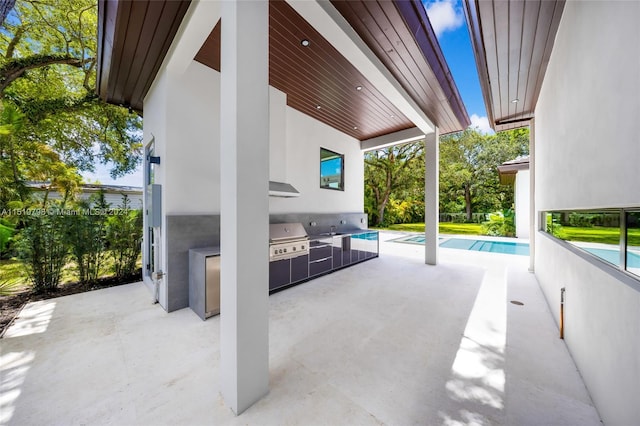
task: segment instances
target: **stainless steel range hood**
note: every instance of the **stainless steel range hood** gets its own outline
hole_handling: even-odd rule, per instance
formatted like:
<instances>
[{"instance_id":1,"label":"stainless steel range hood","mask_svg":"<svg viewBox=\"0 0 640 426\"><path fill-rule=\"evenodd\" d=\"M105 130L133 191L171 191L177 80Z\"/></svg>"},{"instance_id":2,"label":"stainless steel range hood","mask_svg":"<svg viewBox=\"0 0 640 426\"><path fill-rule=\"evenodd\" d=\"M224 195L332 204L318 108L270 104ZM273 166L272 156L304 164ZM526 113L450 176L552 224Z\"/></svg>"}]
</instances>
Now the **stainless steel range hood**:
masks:
<instances>
[{"instance_id":1,"label":"stainless steel range hood","mask_svg":"<svg viewBox=\"0 0 640 426\"><path fill-rule=\"evenodd\" d=\"M269 181L269 196L278 197L297 197L301 194L290 184L281 182Z\"/></svg>"}]
</instances>

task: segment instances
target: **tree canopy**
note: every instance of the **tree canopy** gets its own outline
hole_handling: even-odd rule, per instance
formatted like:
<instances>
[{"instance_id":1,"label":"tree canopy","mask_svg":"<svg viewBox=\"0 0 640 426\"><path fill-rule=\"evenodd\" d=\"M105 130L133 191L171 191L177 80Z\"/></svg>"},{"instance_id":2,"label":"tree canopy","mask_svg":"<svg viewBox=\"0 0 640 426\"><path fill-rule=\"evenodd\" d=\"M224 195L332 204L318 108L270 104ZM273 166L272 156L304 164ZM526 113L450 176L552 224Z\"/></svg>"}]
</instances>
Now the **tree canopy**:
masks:
<instances>
[{"instance_id":1,"label":"tree canopy","mask_svg":"<svg viewBox=\"0 0 640 426\"><path fill-rule=\"evenodd\" d=\"M409 219L417 198L419 211L424 199L424 144L420 142L394 146L375 151L365 153L365 209L369 216L372 223L378 226L390 222L388 204L400 200L405 202L404 206L398 206L401 210L395 216L403 216L399 219ZM424 216L424 210L422 206L422 216Z\"/></svg>"},{"instance_id":2,"label":"tree canopy","mask_svg":"<svg viewBox=\"0 0 640 426\"><path fill-rule=\"evenodd\" d=\"M98 162L112 165L111 175L115 178L134 170L141 160L141 118L124 107L106 104L96 96L97 26L97 0L17 0L0 28L0 149L0 203L25 198L24 182L32 180L46 181L63 191L72 191L81 180L80 171L94 171L94 165Z\"/></svg>"},{"instance_id":3,"label":"tree canopy","mask_svg":"<svg viewBox=\"0 0 640 426\"><path fill-rule=\"evenodd\" d=\"M495 135L484 135L475 130L468 129L462 132L446 135L440 138L440 169L439 210L443 213L464 213L467 221L471 221L473 213L487 213L510 208L513 203L513 188L500 184L497 167L504 162L528 154L529 138L529 129L518 129L499 133ZM371 223L375 225L408 222L419 222L424 220L424 141L411 143L365 153L365 210L369 215Z\"/></svg>"}]
</instances>

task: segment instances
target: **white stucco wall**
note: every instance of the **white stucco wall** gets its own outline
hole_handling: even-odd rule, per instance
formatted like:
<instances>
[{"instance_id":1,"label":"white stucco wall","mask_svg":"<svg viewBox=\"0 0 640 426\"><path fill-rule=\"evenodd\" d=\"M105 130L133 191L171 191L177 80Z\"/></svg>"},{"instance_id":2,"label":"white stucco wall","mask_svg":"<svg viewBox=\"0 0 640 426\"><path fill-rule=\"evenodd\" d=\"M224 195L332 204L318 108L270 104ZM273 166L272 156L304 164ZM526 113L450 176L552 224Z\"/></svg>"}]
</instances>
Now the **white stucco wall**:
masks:
<instances>
[{"instance_id":1,"label":"white stucco wall","mask_svg":"<svg viewBox=\"0 0 640 426\"><path fill-rule=\"evenodd\" d=\"M219 155L219 107L220 77L219 73L197 62L193 61L184 74L177 78L172 78L172 83L169 87L167 122L167 140L171 142L167 146L165 169L170 178L165 181L165 214L208 214L219 211L220 188L219 183L220 168Z\"/></svg>"},{"instance_id":2,"label":"white stucco wall","mask_svg":"<svg viewBox=\"0 0 640 426\"><path fill-rule=\"evenodd\" d=\"M573 209L638 206L640 202L640 186L638 182L638 166L640 162L640 146L637 135L637 120L640 115L640 26L636 23L640 17L640 2L566 2L565 8L535 113L535 162L536 210ZM604 423L608 425L636 425L640 415L638 392L640 380L640 282L625 283L624 279L596 263L587 262L547 236L537 233L535 248L535 272L557 320L559 313L560 287L566 287L565 324L566 342Z\"/></svg>"},{"instance_id":3,"label":"white stucco wall","mask_svg":"<svg viewBox=\"0 0 640 426\"><path fill-rule=\"evenodd\" d=\"M530 223L530 174L529 170L519 170L516 175L515 182L515 203L516 237L526 239L530 238L530 231L529 227Z\"/></svg>"},{"instance_id":4,"label":"white stucco wall","mask_svg":"<svg viewBox=\"0 0 640 426\"><path fill-rule=\"evenodd\" d=\"M144 105L144 128L145 140L150 139L151 133L155 138L156 155L161 156L161 165L156 167L155 181L163 186L163 214L203 214L219 212L219 123L219 73L197 62L193 61L184 74L168 76L166 69L160 72L146 98Z\"/></svg>"},{"instance_id":5,"label":"white stucco wall","mask_svg":"<svg viewBox=\"0 0 640 426\"><path fill-rule=\"evenodd\" d=\"M183 76L173 76L169 82L163 73L148 95L145 104L145 135L153 133L156 141L156 153L162 157L162 164L156 176L156 182L163 185L163 207L166 214L196 214L219 213L220 175L219 152L219 73L194 61ZM301 213L363 212L364 176L363 154L357 140L287 106L285 94L271 87L270 92L271 119L270 144L271 180L289 182L302 194L296 198L270 197L270 213ZM345 154L345 192L319 188L320 147ZM165 110L157 106L162 102L166 102ZM173 141L166 145L165 140Z\"/></svg>"},{"instance_id":6,"label":"white stucco wall","mask_svg":"<svg viewBox=\"0 0 640 426\"><path fill-rule=\"evenodd\" d=\"M348 212L363 212L364 194L364 160L359 141L287 106L286 113L286 156L287 170L286 181L294 186L301 194L298 198L270 198L270 213L325 213ZM320 147L344 154L344 179L345 191L340 191L320 188Z\"/></svg>"}]
</instances>

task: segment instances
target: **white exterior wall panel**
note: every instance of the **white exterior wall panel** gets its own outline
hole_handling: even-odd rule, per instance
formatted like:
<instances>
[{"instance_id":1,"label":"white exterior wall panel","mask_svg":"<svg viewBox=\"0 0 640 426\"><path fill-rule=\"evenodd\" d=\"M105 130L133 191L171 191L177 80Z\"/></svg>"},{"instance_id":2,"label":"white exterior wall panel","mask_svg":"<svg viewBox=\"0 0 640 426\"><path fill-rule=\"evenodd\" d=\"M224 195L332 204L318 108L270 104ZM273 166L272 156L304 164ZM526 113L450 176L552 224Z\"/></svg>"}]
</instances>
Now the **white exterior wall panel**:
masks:
<instances>
[{"instance_id":1,"label":"white exterior wall panel","mask_svg":"<svg viewBox=\"0 0 640 426\"><path fill-rule=\"evenodd\" d=\"M567 2L564 11L536 110L535 131L535 179L537 211L634 206L640 205L640 186L638 182L638 166L640 162L640 145L638 141L637 120L640 115L640 57L637 52L640 45L640 2ZM640 284L625 283L594 263L587 262L547 236L537 233L535 248L535 271L553 313L558 319L561 287L566 287L565 324L566 342L604 423L612 425L636 424L640 416L638 395L640 379Z\"/></svg>"},{"instance_id":2,"label":"white exterior wall panel","mask_svg":"<svg viewBox=\"0 0 640 426\"><path fill-rule=\"evenodd\" d=\"M530 174L529 170L519 170L516 175L515 182L515 214L516 238L529 239L530 215Z\"/></svg>"}]
</instances>

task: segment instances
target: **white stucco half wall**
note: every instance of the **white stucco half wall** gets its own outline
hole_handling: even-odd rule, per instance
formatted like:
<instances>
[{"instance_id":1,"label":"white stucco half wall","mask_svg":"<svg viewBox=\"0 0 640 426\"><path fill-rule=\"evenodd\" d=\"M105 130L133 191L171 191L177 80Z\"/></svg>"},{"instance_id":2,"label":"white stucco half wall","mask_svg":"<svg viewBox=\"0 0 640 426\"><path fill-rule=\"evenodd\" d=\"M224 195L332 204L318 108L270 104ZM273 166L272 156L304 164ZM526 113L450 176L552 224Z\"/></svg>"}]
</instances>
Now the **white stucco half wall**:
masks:
<instances>
[{"instance_id":1,"label":"white stucco half wall","mask_svg":"<svg viewBox=\"0 0 640 426\"><path fill-rule=\"evenodd\" d=\"M566 2L563 14L535 113L535 182L537 211L640 206L640 191L638 168L640 161L637 121L640 116L640 25L640 2L602 2ZM604 423L608 425L636 425L640 416L638 392L640 381L640 281L628 278L601 262L585 260L556 240L537 231L535 238L535 272L555 317L559 317L560 289L566 287L565 322L565 336L566 342Z\"/></svg>"}]
</instances>

